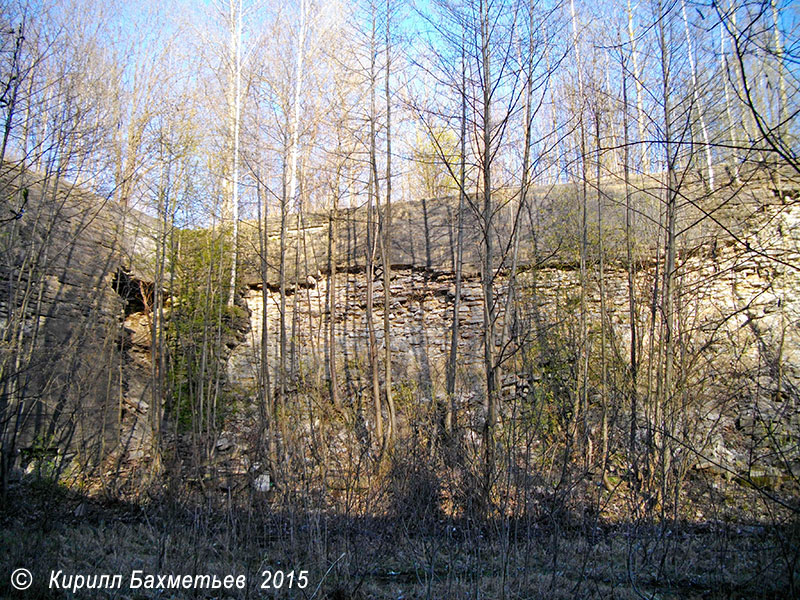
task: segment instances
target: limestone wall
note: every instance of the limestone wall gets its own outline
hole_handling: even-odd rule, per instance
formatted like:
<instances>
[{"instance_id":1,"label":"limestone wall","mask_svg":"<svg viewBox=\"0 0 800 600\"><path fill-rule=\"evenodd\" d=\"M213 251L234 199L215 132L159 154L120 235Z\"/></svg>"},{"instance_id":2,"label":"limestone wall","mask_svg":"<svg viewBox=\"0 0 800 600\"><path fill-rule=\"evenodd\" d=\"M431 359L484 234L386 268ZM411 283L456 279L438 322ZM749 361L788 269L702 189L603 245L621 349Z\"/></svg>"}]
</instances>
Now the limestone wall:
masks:
<instances>
[{"instance_id":1,"label":"limestone wall","mask_svg":"<svg viewBox=\"0 0 800 600\"><path fill-rule=\"evenodd\" d=\"M718 345L744 335L757 337L762 351L781 352L786 376L796 377L799 364L800 274L799 228L800 206L775 208L769 227L763 228L744 245L736 242L708 244L679 255L679 280L681 303L681 330L696 341L710 342L709 353ZM442 375L441 364L448 351L455 288L452 273L432 273L420 268L393 269L390 316L396 377L414 376L437 381ZM577 268L545 265L535 269L525 269L520 275L519 291L523 312L530 316L536 305L546 321L540 326L553 327L576 314L579 289ZM294 329L294 348L301 363L324 356L328 325L328 276L309 277L307 285L287 298L287 337L291 346ZM363 272L337 274L336 288L336 337L342 361L364 354L367 342L366 310L366 280ZM464 279L461 310L460 365L478 365L482 359L483 303L479 277L473 274ZM246 385L255 382L265 292L259 284L250 285L243 296L251 315L251 330L246 343L235 350L229 362L229 375L232 382ZM621 264L605 265L605 283L608 318L623 349L629 344L628 324L629 320L627 272ZM638 265L635 281L638 320L646 327L654 285L660 285L661 264ZM272 361L277 355L279 336L280 294L273 289L265 290L269 339L268 350ZM600 311L598 265L589 265L590 285L588 299L593 331L598 328ZM376 333L382 346L383 294L381 277L373 281ZM502 329L506 286L503 280L494 288L500 299L500 323L497 331Z\"/></svg>"},{"instance_id":2,"label":"limestone wall","mask_svg":"<svg viewBox=\"0 0 800 600\"><path fill-rule=\"evenodd\" d=\"M5 172L0 180L7 195L28 189L28 204L23 218L0 224L0 308L3 447L11 436L17 449L54 445L78 455L97 455L120 444L130 459L148 454L150 409L148 321L137 304L141 284L152 280L157 222L60 182ZM737 431L779 423L785 429L797 421L800 378L800 208L796 194L757 188L736 192L737 206L723 198L713 214L683 237L678 259L681 360L683 394L703 399L693 405L700 417ZM420 399L432 399L443 392L455 290L453 275L454 202L450 200L399 205L395 214L390 314L394 384L413 388ZM544 227L538 215L528 214L522 237L517 312L505 320L506 279L501 275L494 284L498 301L497 352L510 355L522 347L532 365L549 360L548 351L576 347L580 292L573 240L561 245L554 223L570 192L565 186ZM303 241L298 274L290 273L286 318L288 355L303 377L322 384L327 376L329 306L326 246L329 222L317 215L289 240ZM350 211L340 224L336 241L335 339L342 392L358 395L367 385L366 283L363 262L364 225L357 211ZM259 256L243 223L243 298L251 317L245 342L233 347L227 366L228 383L248 395L257 381L263 317L266 313L268 362L276 373L279 341L280 296L276 289L275 230L270 230L267 282L258 277ZM483 300L478 270L480 241L470 220L460 315L458 391L465 407L482 405ZM617 238L605 268L607 350L610 364L624 365L630 342L627 274ZM638 242L634 288L641 360L647 359L653 312L663 277L657 234L648 243ZM602 322L597 263L590 260L587 296L592 357L598 356ZM374 281L375 333L383 347L383 290L380 276ZM499 240L507 240L513 203L504 208ZM542 209L553 199L543 192L536 205ZM303 285L291 292L295 278Z\"/></svg>"},{"instance_id":3,"label":"limestone wall","mask_svg":"<svg viewBox=\"0 0 800 600\"><path fill-rule=\"evenodd\" d=\"M742 432L747 425L777 423L785 433L800 429L800 213L797 202L775 202L754 215L746 234L737 240L713 237L678 252L679 320L676 334L682 347L679 366L687 375L681 390L694 411L688 417L709 424L698 436L721 431ZM394 384L413 386L424 399L443 394L454 294L452 273L406 267L393 270L390 313ZM530 348L536 336L576 344L579 305L579 272L574 266L545 263L536 268L524 268L519 277L520 312L510 333ZM329 310L327 275L308 278L306 287L287 297L287 334L290 352L295 352L301 373L325 382ZM366 315L366 281L363 271L337 274L335 333L340 381L356 381L348 389L356 393L366 386L367 334ZM256 384L265 298L270 363L277 366L281 295L252 282L243 295L252 318L246 343L235 348L228 363L229 381L245 389ZM481 374L483 303L479 277L472 273L463 282L458 366L460 398L468 405L481 406L483 387ZM617 262L605 266L605 281L609 364L624 365L630 345L627 269ZM653 315L652 296L662 286L663 263L655 258L637 265L635 283L640 361L646 361ZM600 332L599 264L589 265L588 310L593 362L598 360ZM383 292L380 277L374 281L375 328L379 346L383 348ZM501 309L498 332L503 330L506 283L502 278L495 287ZM718 460L735 460L720 454Z\"/></svg>"},{"instance_id":4,"label":"limestone wall","mask_svg":"<svg viewBox=\"0 0 800 600\"><path fill-rule=\"evenodd\" d=\"M125 366L129 346L124 341L123 321L127 303L119 289L121 273L147 280L147 265L152 263L155 223L146 216L85 192L65 182L31 173L0 172L3 193L22 202L24 189L27 198L21 218L0 224L0 324L2 343L0 350L0 428L4 451L12 453L14 462L41 451L50 454L55 451L86 464L95 462L119 443L121 424L138 400L130 397L131 386Z\"/></svg>"}]
</instances>

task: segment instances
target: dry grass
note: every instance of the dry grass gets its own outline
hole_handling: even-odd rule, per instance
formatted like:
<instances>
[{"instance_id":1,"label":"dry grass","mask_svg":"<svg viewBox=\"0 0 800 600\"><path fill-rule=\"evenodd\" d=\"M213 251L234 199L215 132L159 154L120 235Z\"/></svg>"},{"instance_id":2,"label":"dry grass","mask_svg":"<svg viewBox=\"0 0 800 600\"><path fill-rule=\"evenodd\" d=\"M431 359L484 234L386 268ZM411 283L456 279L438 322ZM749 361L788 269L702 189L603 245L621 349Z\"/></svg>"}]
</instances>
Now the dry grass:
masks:
<instances>
[{"instance_id":1,"label":"dry grass","mask_svg":"<svg viewBox=\"0 0 800 600\"><path fill-rule=\"evenodd\" d=\"M379 599L441 598L549 598L703 598L789 598L791 593L789 573L793 573L796 591L799 578L796 559L798 532L797 523L775 526L714 523L657 525L593 523L569 526L541 515L536 519L479 523L466 520L429 520L413 523L401 515L391 518L352 517L297 511L277 513L265 502L250 502L245 506L224 506L224 498L215 506L162 500L139 504L99 502L50 484L27 483L14 486L1 514L0 543L0 598L102 598L125 599L154 598L338 598ZM219 590L191 591L129 590L127 584L134 568L146 573L247 575L248 588L221 594ZM73 574L123 574L123 589L70 593L46 587L51 569ZM308 570L309 586L304 590L259 590L262 569ZM34 573L34 586L23 594L12 589L7 576L17 567L27 567Z\"/></svg>"}]
</instances>

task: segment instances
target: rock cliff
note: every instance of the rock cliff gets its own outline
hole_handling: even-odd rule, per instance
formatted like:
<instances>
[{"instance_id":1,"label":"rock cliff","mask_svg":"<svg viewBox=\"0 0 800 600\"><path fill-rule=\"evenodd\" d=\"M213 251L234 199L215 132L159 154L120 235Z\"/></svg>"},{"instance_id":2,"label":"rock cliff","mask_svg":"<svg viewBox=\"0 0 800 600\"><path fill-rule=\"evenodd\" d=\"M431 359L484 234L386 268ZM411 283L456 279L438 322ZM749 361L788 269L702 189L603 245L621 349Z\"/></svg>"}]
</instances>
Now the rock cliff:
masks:
<instances>
[{"instance_id":1,"label":"rock cliff","mask_svg":"<svg viewBox=\"0 0 800 600\"><path fill-rule=\"evenodd\" d=\"M152 299L158 222L145 215L92 195L55 178L5 169L0 184L10 206L24 207L23 215L0 223L0 318L2 322L0 422L7 464L37 453L53 453L89 465L110 454L121 461L149 456L151 425L163 416L151 414L151 321L146 311ZM678 256L682 380L679 387L686 419L705 458L692 461L697 468L739 473L758 471L776 479L800 469L795 433L800 425L800 209L795 188L755 182L747 188L718 193L717 205L697 210L716 216L686 230ZM503 397L533 399L542 386L567 386L574 351L580 291L571 185L538 192L530 210L517 212L510 201L498 213L496 233L500 248L507 248L511 230L521 231L514 312L505 314L511 254L496 262L498 305L497 350L507 361L502 364ZM307 215L287 231L287 350L301 377L322 384L327 377L331 317L344 392L355 397L366 390L366 287L363 209L341 211L334 221L329 214ZM394 209L391 253L390 318L393 379L397 389L423 402L442 401L455 293L454 274L457 204L455 199L398 204ZM253 223L243 223L240 251L243 268L241 295L251 321L243 343L231 342L226 384L243 400L253 397L263 348L272 369L277 369L280 311L276 228L272 223L263 244ZM610 200L605 233L604 304L600 300L599 266L593 253L588 267L589 350L596 356L605 351L613 379L622 379L631 342L628 273L618 235L620 212ZM467 207L463 215L466 239L458 350L458 408L467 424L479 425L483 405L482 364L483 302L479 270L480 240L474 211ZM653 299L661 279L658 237L642 223L636 242L634 286L639 360L658 350ZM781 452L767 461L753 459L766 435ZM375 320L382 323L383 282L378 272L374 281ZM593 388L590 410L597 410L602 389ZM332 262L337 267L334 295L329 294ZM640 215L655 210L642 199ZM382 327L377 326L378 344L384 346Z\"/></svg>"},{"instance_id":2,"label":"rock cliff","mask_svg":"<svg viewBox=\"0 0 800 600\"><path fill-rule=\"evenodd\" d=\"M0 176L4 206L15 207L18 217L0 223L0 322L2 331L0 353L0 425L6 468L46 457L61 468L73 463L82 467L94 465L120 444L146 445L146 368L137 364L136 349L144 346L123 325L127 316L136 311L142 285L152 280L155 222L147 216L88 193L53 175L47 177L31 172L21 173L5 164Z\"/></svg>"},{"instance_id":3,"label":"rock cliff","mask_svg":"<svg viewBox=\"0 0 800 600\"><path fill-rule=\"evenodd\" d=\"M787 473L800 473L800 453L794 441L800 422L800 206L791 185L781 189L757 184L719 196L711 224L693 228L685 235L678 255L679 325L682 350L680 367L686 374L679 387L691 436L709 459L691 461L699 468L728 473L767 470L778 480ZM421 205L405 205L396 213L390 307L393 382L398 388L411 389L424 402L444 401L444 385L455 294L452 250L454 201L443 200ZM333 313L338 370L345 374L347 394L362 394L367 386L365 362L368 342L362 218L351 212L341 217L336 258L335 303L331 311L326 240L331 225L321 217L311 217L313 225L299 233L300 271L295 281L289 273L286 322L290 363L297 363L303 375L319 382L326 379L330 320ZM563 231L564 244L559 246L557 235L528 221L520 253L517 293L520 301L513 315L505 316L508 265L496 280L499 310L496 349L510 356L503 382L505 395L526 394L541 382L555 345L575 346L579 303L579 273L570 231ZM604 266L605 316L601 315L599 270L595 259L589 266L588 304L592 361L600 360L600 328L605 327L607 359L616 382L623 380L631 342L627 270L617 238L606 245L612 257ZM478 424L483 401L482 368L483 301L478 267L479 247L474 221L469 227L460 318L458 358L459 407ZM252 274L243 295L252 320L247 342L234 349L228 364L228 380L246 390L255 388L263 346L274 369L279 355L280 300L273 253L266 283ZM639 361L658 351L658 331L653 331L654 301L662 276L657 237L638 241L634 283ZM754 465L755 440L765 431L780 442L782 456ZM379 271L373 281L376 330L379 346L383 347L383 282ZM497 230L501 248L507 242L513 211L508 209ZM289 251L298 239L297 229L289 232ZM599 404L599 388L589 394ZM657 382L640 380L643 388ZM549 248L541 246L542 238L550 241ZM647 344L651 331L656 345ZM286 262L293 269L294 254Z\"/></svg>"}]
</instances>

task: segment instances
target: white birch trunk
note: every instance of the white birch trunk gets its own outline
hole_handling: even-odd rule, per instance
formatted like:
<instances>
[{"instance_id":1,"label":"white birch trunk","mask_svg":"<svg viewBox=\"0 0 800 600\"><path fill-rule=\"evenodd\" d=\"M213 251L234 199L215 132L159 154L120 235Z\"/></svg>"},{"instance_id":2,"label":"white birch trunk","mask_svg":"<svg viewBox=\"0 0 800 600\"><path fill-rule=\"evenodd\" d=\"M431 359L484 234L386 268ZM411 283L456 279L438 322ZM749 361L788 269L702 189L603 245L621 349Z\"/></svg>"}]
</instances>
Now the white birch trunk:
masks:
<instances>
[{"instance_id":1,"label":"white birch trunk","mask_svg":"<svg viewBox=\"0 0 800 600\"><path fill-rule=\"evenodd\" d=\"M710 144L702 106L700 101L699 94L697 72L687 14L686 15L685 1L681 0L681 7L687 45L687 53L689 61L692 81L692 90L693 100L698 115L704 147L708 174L708 184L710 191L714 191L715 187L712 156Z\"/></svg>"},{"instance_id":2,"label":"white birch trunk","mask_svg":"<svg viewBox=\"0 0 800 600\"><path fill-rule=\"evenodd\" d=\"M634 35L633 18L633 11L629 0L628 1L627 13L628 17L628 28L629 40L631 48L631 56L633 64L633 75L636 86L637 108L637 121L642 164L642 172L646 173L650 172L650 164L648 147L645 141L645 116L643 106L643 99L644 93L641 78L642 73L638 61L638 54L636 50L636 39Z\"/></svg>"},{"instance_id":3,"label":"white birch trunk","mask_svg":"<svg viewBox=\"0 0 800 600\"><path fill-rule=\"evenodd\" d=\"M301 0L300 4L301 16L300 31L298 40L295 75L295 87L293 103L293 115L291 129L290 181L289 194L289 199L297 203L296 197L298 184L297 177L297 167L299 147L299 131L301 91L302 85L304 61L304 53L306 29L306 13L307 9L306 0Z\"/></svg>"},{"instance_id":4,"label":"white birch trunk","mask_svg":"<svg viewBox=\"0 0 800 600\"><path fill-rule=\"evenodd\" d=\"M242 0L238 0L238 9L236 5L236 0L230 0L231 30L231 53L234 59L234 75L233 80L234 94L231 119L231 132L233 140L233 149L231 182L232 254L233 252L228 301L229 307L234 304L236 286L238 255L238 238L239 198L238 191L241 106L241 49L242 27Z\"/></svg>"}]
</instances>

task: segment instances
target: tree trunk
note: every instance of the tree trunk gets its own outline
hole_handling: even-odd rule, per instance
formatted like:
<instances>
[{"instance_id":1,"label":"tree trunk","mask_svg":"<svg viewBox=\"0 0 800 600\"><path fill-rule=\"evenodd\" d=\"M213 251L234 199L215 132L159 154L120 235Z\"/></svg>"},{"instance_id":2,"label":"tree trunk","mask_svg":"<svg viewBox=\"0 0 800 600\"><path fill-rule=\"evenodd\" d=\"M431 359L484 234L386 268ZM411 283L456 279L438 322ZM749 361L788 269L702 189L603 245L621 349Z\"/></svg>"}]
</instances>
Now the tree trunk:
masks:
<instances>
[{"instance_id":1,"label":"tree trunk","mask_svg":"<svg viewBox=\"0 0 800 600\"><path fill-rule=\"evenodd\" d=\"M368 332L368 355L371 385L375 416L375 437L376 447L382 448L384 442L383 425L376 337L373 311L374 295L374 263L377 242L376 238L374 208L379 195L376 150L376 22L375 10L373 5L372 20L372 28L370 50L370 107L369 130L369 180L367 222L366 271L366 292L367 296L366 313Z\"/></svg>"},{"instance_id":2,"label":"tree trunk","mask_svg":"<svg viewBox=\"0 0 800 600\"><path fill-rule=\"evenodd\" d=\"M228 306L233 306L235 300L238 256L239 189L239 154L241 110L241 54L242 32L242 1L238 0L238 12L235 8L235 0L230 0L231 34L231 52L234 62L233 90L235 95L233 102L230 127L233 145L231 189L232 247L232 258L228 302Z\"/></svg>"},{"instance_id":3,"label":"tree trunk","mask_svg":"<svg viewBox=\"0 0 800 600\"><path fill-rule=\"evenodd\" d=\"M625 232L627 268L628 302L628 310L630 333L630 362L628 372L629 378L628 387L630 410L629 457L633 472L633 481L634 489L638 491L639 479L639 468L637 454L637 422L638 402L637 377L638 373L637 354L638 338L636 320L635 269L633 251L633 214L630 174L629 115L627 86L628 82L624 53L621 53L621 71L623 99L623 170L625 190L625 205L626 209Z\"/></svg>"},{"instance_id":4,"label":"tree trunk","mask_svg":"<svg viewBox=\"0 0 800 600\"><path fill-rule=\"evenodd\" d=\"M595 150L596 154L595 173L597 212L598 253L598 266L601 328L600 339L600 360L601 380L600 385L601 407L601 451L600 462L601 480L610 492L611 487L607 478L607 461L609 444L608 429L608 401L606 341L607 329L607 311L606 300L603 225L603 219L601 179L601 144L600 129L602 112L599 107L595 105Z\"/></svg>"},{"instance_id":5,"label":"tree trunk","mask_svg":"<svg viewBox=\"0 0 800 600\"><path fill-rule=\"evenodd\" d=\"M713 165L708 133L705 121L703 108L700 101L699 92L699 87L696 64L694 57L693 46L685 4L685 0L681 0L681 7L684 23L687 48L687 53L689 61L692 83L693 108L696 110L698 117L702 136L707 167L707 185L710 191L714 192L715 188Z\"/></svg>"},{"instance_id":6,"label":"tree trunk","mask_svg":"<svg viewBox=\"0 0 800 600\"><path fill-rule=\"evenodd\" d=\"M269 296L268 249L268 225L269 211L267 197L264 193L261 176L257 171L256 178L256 187L258 218L259 250L259 266L262 285L261 290L262 310L258 378L258 385L260 405L259 410L261 421L259 429L259 452L261 449L264 437L268 437L268 457L270 461L275 461L274 433L272 426L273 417L271 403L271 392L269 362L269 323L268 318Z\"/></svg>"},{"instance_id":7,"label":"tree trunk","mask_svg":"<svg viewBox=\"0 0 800 600\"><path fill-rule=\"evenodd\" d=\"M466 80L465 41L462 36L461 71L462 75L461 88L460 159L459 184L459 198L457 220L457 230L456 253L454 269L455 273L455 294L453 308L450 348L446 382L448 401L447 411L445 417L445 432L451 436L456 426L456 404L455 395L459 332L459 313L461 302L463 255L463 216L466 192Z\"/></svg>"},{"instance_id":8,"label":"tree trunk","mask_svg":"<svg viewBox=\"0 0 800 600\"><path fill-rule=\"evenodd\" d=\"M279 367L277 391L277 405L274 417L279 420L283 419L282 411L285 404L287 369L287 343L286 310L287 306L286 297L286 258L288 207L289 199L286 186L286 157L284 154L282 181L280 238L279 243L279 291L280 295L279 352Z\"/></svg>"},{"instance_id":9,"label":"tree trunk","mask_svg":"<svg viewBox=\"0 0 800 600\"><path fill-rule=\"evenodd\" d=\"M661 310L664 330L663 336L663 381L662 404L656 426L659 432L657 445L660 446L662 479L661 484L661 499L666 496L667 477L670 470L670 454L667 450L667 415L671 404L674 384L673 379L673 371L675 350L674 331L675 318L674 309L676 254L677 188L675 177L675 159L672 142L672 130L671 83L666 29L663 17L659 21L659 31L663 92L664 142L664 150L667 170L665 175L666 215L665 262L663 277L662 304Z\"/></svg>"},{"instance_id":10,"label":"tree trunk","mask_svg":"<svg viewBox=\"0 0 800 600\"><path fill-rule=\"evenodd\" d=\"M483 70L482 158L483 192L482 224L483 228L483 257L481 275L483 298L483 323L484 367L486 379L486 413L483 436L485 457L484 488L484 502L487 510L491 503L491 490L495 464L494 438L497 415L498 389L494 355L496 312L493 285L493 207L491 186L492 138L492 82L490 45L491 25L489 21L488 3L483 0L481 8L480 22L481 32L481 58Z\"/></svg>"},{"instance_id":11,"label":"tree trunk","mask_svg":"<svg viewBox=\"0 0 800 600\"><path fill-rule=\"evenodd\" d=\"M385 31L386 57L385 73L386 131L386 201L382 220L381 258L383 266L383 284L384 316L383 320L384 334L384 389L386 404L388 412L388 423L387 440L390 444L396 432L396 419L395 408L392 390L392 365L390 319L391 247L391 212L392 178L391 114L390 76L391 72L391 35L390 22L391 0L386 0L386 27Z\"/></svg>"},{"instance_id":12,"label":"tree trunk","mask_svg":"<svg viewBox=\"0 0 800 600\"><path fill-rule=\"evenodd\" d=\"M332 403L337 409L341 409L341 400L339 396L336 362L336 343L335 326L337 314L336 309L336 242L338 238L338 207L339 179L337 170L337 177L336 188L333 194L333 206L329 218L328 253L328 293L329 315L328 319L329 329L328 333L329 379L329 387Z\"/></svg>"},{"instance_id":13,"label":"tree trunk","mask_svg":"<svg viewBox=\"0 0 800 600\"><path fill-rule=\"evenodd\" d=\"M641 79L642 71L638 63L638 54L636 48L636 37L634 32L633 17L633 12L630 1L628 0L627 9L629 42L631 49L631 54L633 65L633 73L636 86L637 106L637 119L640 149L641 155L641 172L646 173L650 173L650 162L648 145L645 140L645 128L646 118L643 106L644 91Z\"/></svg>"},{"instance_id":14,"label":"tree trunk","mask_svg":"<svg viewBox=\"0 0 800 600\"><path fill-rule=\"evenodd\" d=\"M588 331L587 278L588 229L587 212L587 159L584 108L585 100L581 59L578 41L578 34L574 0L570 1L573 32L573 43L576 55L576 63L578 71L578 100L579 138L581 161L581 232L580 255L580 304L579 327L580 331L579 352L579 381L573 403L572 443L574 452L579 452L581 448L581 432L585 436L587 432L586 424L581 428L581 419L587 419L588 401L589 341Z\"/></svg>"}]
</instances>

